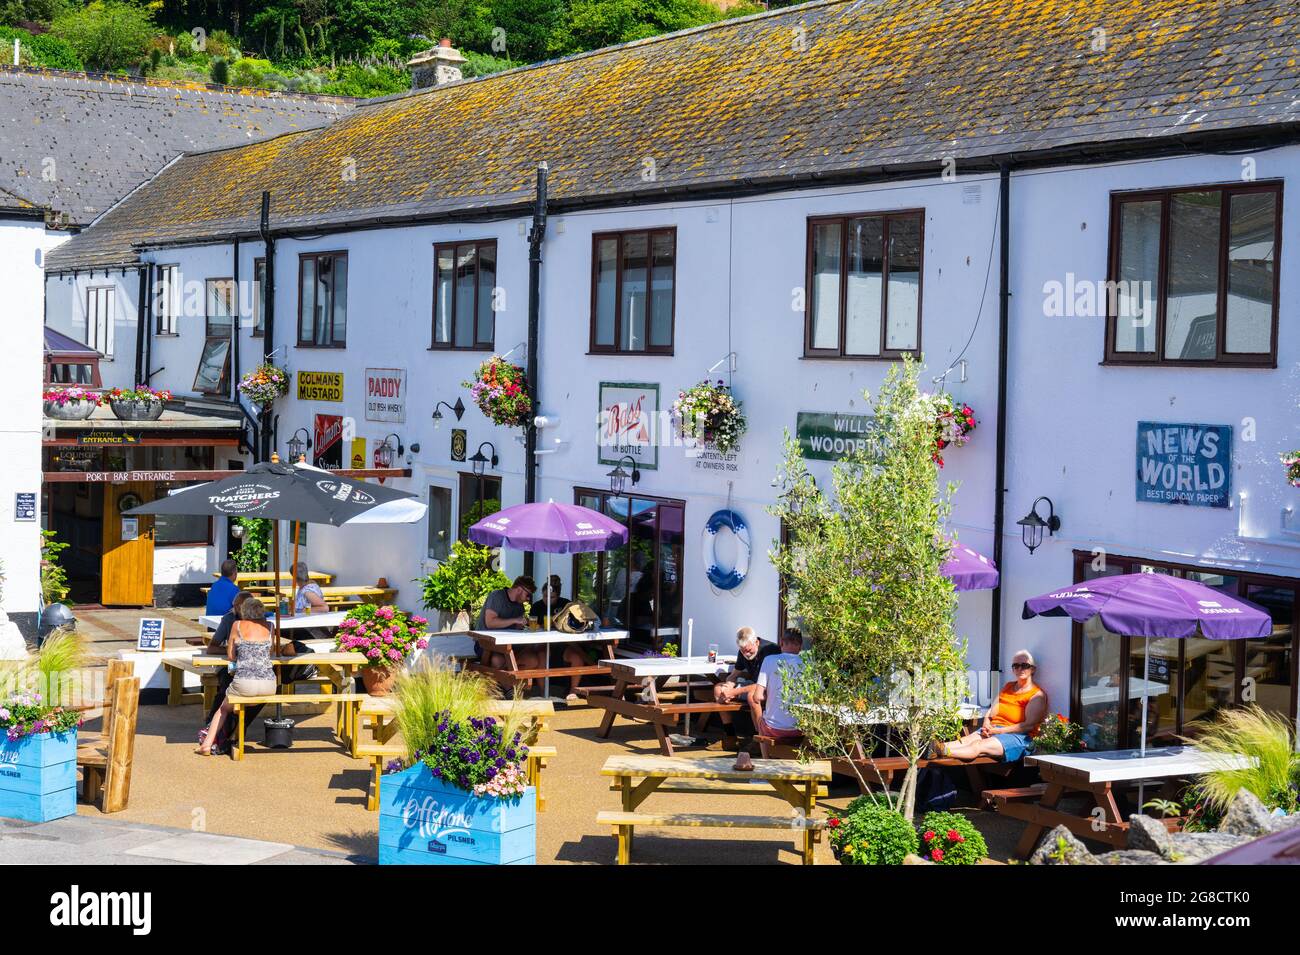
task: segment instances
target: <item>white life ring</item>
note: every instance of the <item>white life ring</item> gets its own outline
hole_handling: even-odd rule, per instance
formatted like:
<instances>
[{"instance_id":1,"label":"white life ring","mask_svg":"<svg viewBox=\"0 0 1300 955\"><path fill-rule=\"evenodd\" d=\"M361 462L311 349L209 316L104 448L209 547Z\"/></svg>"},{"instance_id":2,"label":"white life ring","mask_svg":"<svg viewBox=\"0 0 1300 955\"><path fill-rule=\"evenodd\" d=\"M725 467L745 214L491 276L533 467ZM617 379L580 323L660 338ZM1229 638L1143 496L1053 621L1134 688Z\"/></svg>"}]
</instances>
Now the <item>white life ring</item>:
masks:
<instances>
[{"instance_id":1,"label":"white life ring","mask_svg":"<svg viewBox=\"0 0 1300 955\"><path fill-rule=\"evenodd\" d=\"M735 589L743 583L747 575L751 556L751 541L748 526L739 513L730 509L723 509L714 513L706 523L702 537L702 555L708 579L715 588L726 591ZM735 566L729 569L723 569L716 559L716 544L718 531L724 527L730 529L737 539L737 552Z\"/></svg>"}]
</instances>

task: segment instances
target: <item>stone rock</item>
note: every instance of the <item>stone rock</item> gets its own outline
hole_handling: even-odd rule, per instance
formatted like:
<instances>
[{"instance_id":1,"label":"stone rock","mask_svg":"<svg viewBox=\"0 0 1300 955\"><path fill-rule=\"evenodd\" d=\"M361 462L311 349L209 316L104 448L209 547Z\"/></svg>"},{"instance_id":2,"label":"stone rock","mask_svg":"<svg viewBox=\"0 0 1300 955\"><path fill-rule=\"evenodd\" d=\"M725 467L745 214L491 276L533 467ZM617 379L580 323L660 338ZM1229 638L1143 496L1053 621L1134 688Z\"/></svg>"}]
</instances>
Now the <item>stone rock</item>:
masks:
<instances>
[{"instance_id":1,"label":"stone rock","mask_svg":"<svg viewBox=\"0 0 1300 955\"><path fill-rule=\"evenodd\" d=\"M1250 838L1256 838L1274 831L1278 823L1257 797L1243 787L1237 791L1219 827L1218 832Z\"/></svg>"},{"instance_id":2,"label":"stone rock","mask_svg":"<svg viewBox=\"0 0 1300 955\"><path fill-rule=\"evenodd\" d=\"M932 861L923 858L916 854L908 853L905 857L902 863L904 865L935 865Z\"/></svg>"},{"instance_id":3,"label":"stone rock","mask_svg":"<svg viewBox=\"0 0 1300 955\"><path fill-rule=\"evenodd\" d=\"M1172 861L1182 864L1195 864L1249 841L1247 837L1220 832L1207 833L1179 833L1171 836L1173 847Z\"/></svg>"},{"instance_id":4,"label":"stone rock","mask_svg":"<svg viewBox=\"0 0 1300 955\"><path fill-rule=\"evenodd\" d=\"M1098 864L1111 865L1150 865L1169 864L1169 860L1157 853L1145 850L1125 849L1105 853L1095 858Z\"/></svg>"},{"instance_id":5,"label":"stone rock","mask_svg":"<svg viewBox=\"0 0 1300 955\"><path fill-rule=\"evenodd\" d=\"M1064 826L1056 826L1045 835L1028 861L1030 865L1096 865L1100 864L1084 844L1078 839Z\"/></svg>"},{"instance_id":6,"label":"stone rock","mask_svg":"<svg viewBox=\"0 0 1300 955\"><path fill-rule=\"evenodd\" d=\"M1154 818L1140 814L1135 814L1130 817L1127 835L1127 849L1144 851L1158 855L1169 861L1174 861L1174 844L1164 824Z\"/></svg>"},{"instance_id":7,"label":"stone rock","mask_svg":"<svg viewBox=\"0 0 1300 955\"><path fill-rule=\"evenodd\" d=\"M27 658L28 652L25 640L17 625L8 619L7 615L0 611L0 660L21 660Z\"/></svg>"}]
</instances>

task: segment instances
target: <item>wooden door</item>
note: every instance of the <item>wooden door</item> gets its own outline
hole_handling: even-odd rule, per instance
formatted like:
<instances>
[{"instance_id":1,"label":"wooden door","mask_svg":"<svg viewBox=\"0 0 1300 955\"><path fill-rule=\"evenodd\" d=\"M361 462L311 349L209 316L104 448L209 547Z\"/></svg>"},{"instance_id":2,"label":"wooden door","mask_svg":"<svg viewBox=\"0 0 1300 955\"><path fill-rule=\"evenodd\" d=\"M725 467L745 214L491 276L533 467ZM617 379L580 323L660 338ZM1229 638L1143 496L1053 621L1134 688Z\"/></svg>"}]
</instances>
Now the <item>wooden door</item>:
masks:
<instances>
[{"instance_id":1,"label":"wooden door","mask_svg":"<svg viewBox=\"0 0 1300 955\"><path fill-rule=\"evenodd\" d=\"M107 484L104 489L103 536L103 554L101 564L101 604L108 606L152 606L153 600L154 518L148 515L126 516L121 512L152 500L154 485L149 482L128 482L120 484Z\"/></svg>"}]
</instances>

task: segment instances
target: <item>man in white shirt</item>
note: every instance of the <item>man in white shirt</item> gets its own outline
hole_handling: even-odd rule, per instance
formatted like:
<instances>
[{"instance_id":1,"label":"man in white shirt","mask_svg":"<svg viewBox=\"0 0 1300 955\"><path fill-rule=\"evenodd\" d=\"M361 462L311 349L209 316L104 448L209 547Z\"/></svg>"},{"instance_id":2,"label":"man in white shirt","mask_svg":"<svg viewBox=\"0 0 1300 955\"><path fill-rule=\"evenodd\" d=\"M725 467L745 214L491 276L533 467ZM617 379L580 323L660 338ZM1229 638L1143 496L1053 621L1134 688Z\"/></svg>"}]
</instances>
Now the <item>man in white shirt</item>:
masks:
<instances>
[{"instance_id":1,"label":"man in white shirt","mask_svg":"<svg viewBox=\"0 0 1300 955\"><path fill-rule=\"evenodd\" d=\"M757 678L757 684L749 697L751 710L759 736L780 739L790 739L803 736L784 698L783 686L787 676L793 676L802 667L802 636L795 630L786 630L780 638L780 653L769 655L763 662Z\"/></svg>"}]
</instances>

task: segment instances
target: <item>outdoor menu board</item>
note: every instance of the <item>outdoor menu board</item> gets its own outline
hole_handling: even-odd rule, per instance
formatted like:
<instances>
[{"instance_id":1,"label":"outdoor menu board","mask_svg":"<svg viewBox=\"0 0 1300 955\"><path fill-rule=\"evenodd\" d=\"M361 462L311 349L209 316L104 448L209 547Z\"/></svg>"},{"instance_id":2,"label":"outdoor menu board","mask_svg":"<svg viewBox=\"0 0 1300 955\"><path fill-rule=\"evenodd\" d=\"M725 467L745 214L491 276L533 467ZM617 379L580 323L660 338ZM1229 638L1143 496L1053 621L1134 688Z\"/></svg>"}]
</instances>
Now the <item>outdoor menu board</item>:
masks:
<instances>
[{"instance_id":1,"label":"outdoor menu board","mask_svg":"<svg viewBox=\"0 0 1300 955\"><path fill-rule=\"evenodd\" d=\"M161 618L140 618L137 639L137 651L156 651L161 652L164 648L165 621Z\"/></svg>"}]
</instances>

